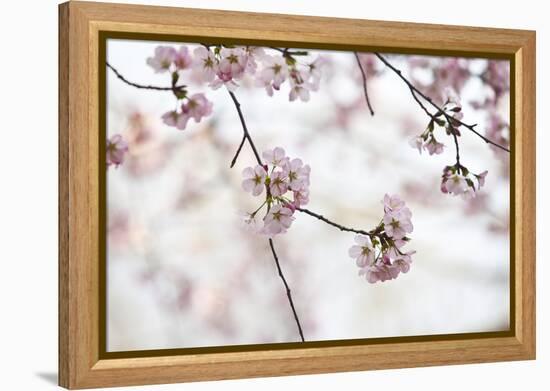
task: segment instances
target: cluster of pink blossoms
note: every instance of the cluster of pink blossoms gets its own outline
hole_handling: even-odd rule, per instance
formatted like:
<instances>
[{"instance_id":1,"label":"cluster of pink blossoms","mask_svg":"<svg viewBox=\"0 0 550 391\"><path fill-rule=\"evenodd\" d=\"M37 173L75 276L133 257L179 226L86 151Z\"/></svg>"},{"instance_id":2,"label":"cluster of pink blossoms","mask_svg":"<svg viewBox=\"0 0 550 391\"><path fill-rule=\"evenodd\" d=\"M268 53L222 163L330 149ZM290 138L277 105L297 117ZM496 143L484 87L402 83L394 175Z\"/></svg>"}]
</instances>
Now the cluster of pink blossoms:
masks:
<instances>
[{"instance_id":1,"label":"cluster of pink blossoms","mask_svg":"<svg viewBox=\"0 0 550 391\"><path fill-rule=\"evenodd\" d=\"M411 56L408 60L412 81L427 95L431 97L438 103L443 104L447 97L445 90L450 89L460 93L470 78L478 78L486 86L487 96L480 95L479 100L469 102L474 109L485 111L488 125L486 131L486 136L497 143L504 146L509 146L509 127L507 122L499 113L499 100L509 92L510 82L510 75L509 62L500 60L488 60L485 68L481 73L472 70L468 60L459 58L445 58L441 59L435 58ZM420 79L414 76L424 74L428 71L432 77ZM496 152L500 149L491 146Z\"/></svg>"},{"instance_id":2,"label":"cluster of pink blossoms","mask_svg":"<svg viewBox=\"0 0 550 391\"><path fill-rule=\"evenodd\" d=\"M384 216L381 223L373 230L355 237L355 243L349 250L349 257L356 259L356 264L360 268L359 275L364 276L369 283L383 282L397 278L400 273L408 273L414 251L402 252L403 247L411 240L406 235L413 231L413 225L411 221L412 213L402 200L396 195L390 196L386 194L382 202L384 206Z\"/></svg>"},{"instance_id":3,"label":"cluster of pink blossoms","mask_svg":"<svg viewBox=\"0 0 550 391\"><path fill-rule=\"evenodd\" d=\"M106 151L107 159L107 167L113 165L117 167L124 162L125 155L128 151L128 145L127 143L120 134L114 134L111 138L107 139Z\"/></svg>"},{"instance_id":4,"label":"cluster of pink blossoms","mask_svg":"<svg viewBox=\"0 0 550 391\"><path fill-rule=\"evenodd\" d=\"M486 176L489 171L486 170L479 174L472 174L466 167L456 164L452 166L446 166L443 170L441 186L441 190L443 193L447 193L467 199L475 196L476 192L480 190L484 185ZM475 182L477 182L477 187Z\"/></svg>"},{"instance_id":5,"label":"cluster of pink blossoms","mask_svg":"<svg viewBox=\"0 0 550 391\"><path fill-rule=\"evenodd\" d=\"M441 112L437 113L430 121L425 131L419 136L415 137L410 140L410 145L415 148L421 153L424 148L430 155L442 153L445 145L436 140L434 133L435 125L445 128L446 134L455 137L460 137L459 122L463 118L462 107L458 97L451 88L445 89L445 101ZM465 198L473 197L481 188L485 183L485 178L488 172L487 170L479 174L473 174L457 161L456 165L450 166L446 166L443 170L442 180L440 190L446 194L459 195ZM478 181L476 187L474 180Z\"/></svg>"},{"instance_id":6,"label":"cluster of pink blossoms","mask_svg":"<svg viewBox=\"0 0 550 391\"><path fill-rule=\"evenodd\" d=\"M167 73L171 75L172 90L177 99L183 101L176 110L169 111L162 116L164 123L182 130L186 127L189 119L193 118L197 123L212 113L212 103L201 93L188 96L187 86L177 84L183 72L190 71L192 80L205 83L214 90L224 86L232 93L236 90L245 76L252 77L255 86L264 88L269 96L280 89L283 84L288 81L289 87L289 101L295 100L308 101L310 97L310 91L317 91L321 80L321 70L325 62L325 58L320 56L310 62L298 63L294 56L305 56L308 52L293 52L286 49L279 52L274 49L274 54L268 54L263 48L243 46L198 46L191 52L187 46L181 46L178 50L170 46L159 46L155 49L154 56L148 58L146 62L157 73Z\"/></svg>"},{"instance_id":7,"label":"cluster of pink blossoms","mask_svg":"<svg viewBox=\"0 0 550 391\"><path fill-rule=\"evenodd\" d=\"M460 133L458 129L458 123L454 121L463 119L462 107L459 100L459 99L454 90L447 88L444 94L445 98L443 107L441 112L437 113L429 122L425 130L421 135L413 137L409 142L412 147L419 150L420 155L424 149L431 155L436 154L441 154L446 146L437 140L434 134L435 126L445 128L447 135L455 135L460 136Z\"/></svg>"},{"instance_id":8,"label":"cluster of pink blossoms","mask_svg":"<svg viewBox=\"0 0 550 391\"><path fill-rule=\"evenodd\" d=\"M310 167L297 158L291 159L286 156L284 149L278 147L272 150L265 151L262 156L268 164L248 167L243 170L243 178L242 186L245 191L250 192L254 196L260 196L265 192L265 200L253 213L245 213L243 217L246 228L258 233L264 234L270 237L286 232L294 220L294 211L309 202ZM256 216L265 206L267 211L261 222Z\"/></svg>"},{"instance_id":9,"label":"cluster of pink blossoms","mask_svg":"<svg viewBox=\"0 0 550 391\"><path fill-rule=\"evenodd\" d=\"M185 129L190 118L192 118L198 123L204 117L209 116L212 112L212 103L208 101L204 94L199 93L189 96L185 86L176 86L180 77L180 73L185 71L194 69L194 61L189 50L186 46L181 46L178 50L169 46L158 46L155 50L154 56L147 59L147 64L153 68L157 74L167 72L171 74L172 90L178 101L179 107L162 115L162 119L165 124L169 126L173 126L181 130Z\"/></svg>"}]
</instances>

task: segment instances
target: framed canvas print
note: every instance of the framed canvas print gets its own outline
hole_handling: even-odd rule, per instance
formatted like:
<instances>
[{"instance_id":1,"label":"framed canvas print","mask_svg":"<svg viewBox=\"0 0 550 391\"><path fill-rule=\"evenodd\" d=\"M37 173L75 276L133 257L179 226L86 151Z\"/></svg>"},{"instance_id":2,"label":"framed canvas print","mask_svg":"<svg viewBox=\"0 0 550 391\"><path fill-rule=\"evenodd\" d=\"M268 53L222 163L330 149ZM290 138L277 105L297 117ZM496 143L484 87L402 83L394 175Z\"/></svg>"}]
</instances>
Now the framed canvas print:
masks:
<instances>
[{"instance_id":1,"label":"framed canvas print","mask_svg":"<svg viewBox=\"0 0 550 391\"><path fill-rule=\"evenodd\" d=\"M79 2L60 4L60 107L59 384L69 389L528 359L535 359L535 32L527 31Z\"/></svg>"}]
</instances>

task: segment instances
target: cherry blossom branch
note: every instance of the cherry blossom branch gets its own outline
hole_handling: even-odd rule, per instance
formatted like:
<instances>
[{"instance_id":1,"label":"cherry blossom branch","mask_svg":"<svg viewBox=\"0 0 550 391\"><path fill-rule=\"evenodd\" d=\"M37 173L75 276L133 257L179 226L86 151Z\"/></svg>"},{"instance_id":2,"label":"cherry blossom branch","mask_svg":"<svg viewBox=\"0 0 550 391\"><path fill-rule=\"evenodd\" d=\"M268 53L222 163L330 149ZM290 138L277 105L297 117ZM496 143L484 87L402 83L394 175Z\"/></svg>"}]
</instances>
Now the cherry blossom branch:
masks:
<instances>
[{"instance_id":1,"label":"cherry blossom branch","mask_svg":"<svg viewBox=\"0 0 550 391\"><path fill-rule=\"evenodd\" d=\"M367 89L367 79L366 72L363 67L360 60L359 56L357 52L354 52L355 57L359 68L360 69L363 81L363 87L366 103L370 112L371 116L374 116L374 112L372 107L370 101Z\"/></svg>"},{"instance_id":2,"label":"cherry blossom branch","mask_svg":"<svg viewBox=\"0 0 550 391\"><path fill-rule=\"evenodd\" d=\"M247 140L252 149L258 164L262 166L262 161L255 145L249 133L241 108L241 106L234 93L228 90L229 95L230 95L233 102L238 113L239 118L242 126L243 132L243 137L241 142L231 163L230 167L232 168L235 164L244 144L244 141Z\"/></svg>"},{"instance_id":3,"label":"cherry blossom branch","mask_svg":"<svg viewBox=\"0 0 550 391\"><path fill-rule=\"evenodd\" d=\"M452 134L454 141L456 152L456 163L457 167L461 167L460 160L460 153L458 139L457 135L453 132Z\"/></svg>"},{"instance_id":4,"label":"cherry blossom branch","mask_svg":"<svg viewBox=\"0 0 550 391\"><path fill-rule=\"evenodd\" d=\"M174 92L181 91L185 90L186 86L184 85L168 87L163 87L151 85L143 85L129 81L115 68L107 62L106 66L114 72L118 79L131 86L140 89L144 89L160 91L170 91Z\"/></svg>"},{"instance_id":5,"label":"cherry blossom branch","mask_svg":"<svg viewBox=\"0 0 550 391\"><path fill-rule=\"evenodd\" d=\"M417 96L421 97L438 111L443 113L448 121L450 118L441 107L436 104L432 99L423 93L411 83L408 79L403 76L402 72L386 60L383 56L378 53L374 53L385 65L398 75L398 76L408 87L416 101L431 119L435 119L435 115L431 114ZM456 118L452 118L451 121L456 123L468 129L479 137L485 142L505 151L510 152L509 149L491 140L484 136L476 130L475 131L476 124L469 125Z\"/></svg>"},{"instance_id":6,"label":"cherry blossom branch","mask_svg":"<svg viewBox=\"0 0 550 391\"><path fill-rule=\"evenodd\" d=\"M304 56L308 55L308 51L290 51L289 48L285 48L283 49L275 47L270 47L270 49L277 51L283 54L284 57L293 56Z\"/></svg>"},{"instance_id":7,"label":"cherry blossom branch","mask_svg":"<svg viewBox=\"0 0 550 391\"><path fill-rule=\"evenodd\" d=\"M246 140L253 149L256 159L259 165L263 164L260 158L255 145L250 135L239 103L234 93L228 90L238 112L243 131L243 137L234 157L231 163L231 167L233 167L241 151L245 141ZM337 228L342 231L351 232L368 236L376 236L376 230L368 232L364 230L349 228L328 219L322 215L305 208L297 207L295 209L301 212L309 215ZM272 243L272 239L269 239L272 251L277 264L279 263ZM291 298L289 294L289 301L294 312L294 306ZM286 287L287 285L283 275L282 277ZM300 329L300 326L298 319L296 320ZM269 194L269 187L266 188Z\"/></svg>"},{"instance_id":8,"label":"cherry blossom branch","mask_svg":"<svg viewBox=\"0 0 550 391\"><path fill-rule=\"evenodd\" d=\"M375 236L375 232L373 231L368 232L363 230L351 228L342 225L332 221L322 215L305 208L297 207L295 209L301 212L316 218L319 220L324 222L339 229L340 231L351 232L368 236Z\"/></svg>"},{"instance_id":9,"label":"cherry blossom branch","mask_svg":"<svg viewBox=\"0 0 550 391\"><path fill-rule=\"evenodd\" d=\"M255 145L251 137L242 112L240 103L233 92L228 90L228 92L231 97L239 116L243 131L243 136L241 142L231 163L230 167L233 167L241 151L245 141L247 140L253 151L258 164L262 166L262 162ZM286 293L300 336L302 342L305 342L303 332L299 318L295 308L290 289L280 265L278 256L276 252L272 238L267 239L278 270L278 273L285 287ZM269 187L266 187L266 190L269 195Z\"/></svg>"},{"instance_id":10,"label":"cherry blossom branch","mask_svg":"<svg viewBox=\"0 0 550 391\"><path fill-rule=\"evenodd\" d=\"M243 136L240 143L232 160L230 166L230 168L233 168L236 163L238 157L245 142L246 142L247 138L244 134Z\"/></svg>"},{"instance_id":11,"label":"cherry blossom branch","mask_svg":"<svg viewBox=\"0 0 550 391\"><path fill-rule=\"evenodd\" d=\"M273 241L270 237L269 243L278 271L279 276L282 280L286 290L286 294L292 310L296 325L297 325L300 336L302 342L305 342L305 340L303 332L294 304L291 293L291 291L283 273L280 265L278 256L275 250Z\"/></svg>"},{"instance_id":12,"label":"cherry blossom branch","mask_svg":"<svg viewBox=\"0 0 550 391\"><path fill-rule=\"evenodd\" d=\"M283 282L288 300L300 335L301 341L305 341L300 321L292 298L291 291L282 270L272 237L286 231L294 219L292 211L296 209L340 230L359 234L354 240L359 244L352 247L352 258L358 257L357 264L370 283L396 278L398 274L408 272L412 252L404 253L399 249L410 239L404 236L412 231L411 212L398 197L386 195L384 199L384 217L377 227L370 231L350 228L334 222L317 213L301 207L309 201L309 166L302 163L300 159L291 160L285 157L284 150L279 147L263 153L267 163L264 165L250 134L239 101L231 88L238 86L233 80L234 75L226 75L221 78L219 74L210 86L215 89L225 84L236 109L241 123L243 134L230 166L234 166L246 141L251 146L258 166L246 168L243 172L243 188L256 196L261 194L265 186L266 199L254 213L248 213L245 223L252 224L258 211L267 205L267 212L263 219L262 233L269 234L268 242L280 277ZM190 118L194 118L196 122L211 112L211 103L200 93L187 98L186 86L175 86L178 78L176 71L172 71L172 87L161 87L134 83L127 80L114 68L107 64L120 80L133 87L138 88L173 92L178 99L187 99L180 112L176 110L163 115L164 122L168 125L183 129ZM175 64L176 69L184 69L191 61L186 47L182 47L178 52L168 47L158 47L155 51L155 57L148 59L148 64L158 71L168 71L166 63ZM232 56L238 58L242 53L234 53L229 48L227 58L216 58L208 49L196 54L206 66L203 68L212 72L212 63L221 64ZM308 101L309 95L303 92L303 78L298 74L295 78L293 88L288 98L292 101L299 96L301 100ZM286 58L286 63L294 63L292 56L307 55L307 51L292 51L288 49L273 48ZM365 98L372 114L366 87L366 73L359 62L364 81ZM293 202L283 196L292 188ZM308 65L310 71L318 65L314 62ZM415 98L423 108L422 103L411 88ZM273 169L268 172L268 164L273 165ZM237 71L236 78L241 74Z\"/></svg>"},{"instance_id":13,"label":"cherry blossom branch","mask_svg":"<svg viewBox=\"0 0 550 391\"><path fill-rule=\"evenodd\" d=\"M255 145L249 133L241 108L241 106L234 93L228 90L239 116L243 131L243 136L235 155L231 163L231 167L234 166L245 142L247 140L253 151L258 164L262 165L262 161ZM292 298L290 289L280 266L279 259L274 247L273 241L270 237L269 243L278 271L279 275L282 280L285 287L288 300L293 313L294 318L298 328L301 340L303 343L305 341L302 329ZM143 85L135 83L129 81L112 66L108 63L105 65L114 72L117 77L125 83L135 88L162 91L180 91L185 89L185 86L161 87L149 85Z\"/></svg>"}]
</instances>

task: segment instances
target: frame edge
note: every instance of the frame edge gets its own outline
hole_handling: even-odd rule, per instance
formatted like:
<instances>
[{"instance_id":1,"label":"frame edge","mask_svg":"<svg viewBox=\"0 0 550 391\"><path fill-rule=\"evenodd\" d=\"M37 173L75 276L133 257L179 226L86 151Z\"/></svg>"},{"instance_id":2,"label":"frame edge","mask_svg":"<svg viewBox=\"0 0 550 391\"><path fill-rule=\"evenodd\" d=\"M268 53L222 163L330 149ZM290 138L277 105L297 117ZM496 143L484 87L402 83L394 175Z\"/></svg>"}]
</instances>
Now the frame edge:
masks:
<instances>
[{"instance_id":1,"label":"frame edge","mask_svg":"<svg viewBox=\"0 0 550 391\"><path fill-rule=\"evenodd\" d=\"M58 148L59 152L58 163L58 236L58 293L59 297L58 306L58 384L63 387L68 388L71 383L70 346L69 326L70 322L69 309L69 198L69 103L70 99L69 95L69 20L70 4L66 2L58 5L58 122Z\"/></svg>"},{"instance_id":2,"label":"frame edge","mask_svg":"<svg viewBox=\"0 0 550 391\"><path fill-rule=\"evenodd\" d=\"M356 361L361 356L366 359L370 354L359 354L353 361L340 356L342 364L327 367L326 361L332 357L328 354L321 362L307 364L291 358L271 358L251 357L247 365L246 360L216 364L186 363L190 374L184 374L184 364L176 359L158 360L156 365L141 366L145 361L137 359L98 360L89 345L94 339L81 330L90 326L83 322L89 318L76 312L76 303L86 291L87 282L81 279L85 276L70 266L76 262L82 262L82 268L87 269L91 260L82 258L84 244L76 245L70 243L70 235L76 218L83 201L76 203L74 199L85 197L87 183L70 177L88 165L90 156L74 156L75 151L70 148L71 142L86 139L94 130L88 127L80 129L78 137L74 125L90 125L81 123L82 114L72 113L71 108L77 109L77 98L83 93L69 83L83 77L71 76L71 71L87 74L88 68L71 67L76 51L88 53L88 48L73 46L73 41L87 39L79 36L80 32L89 27L76 27L80 22L86 25L95 18L85 16L90 6L104 3L84 3L71 1L59 5L59 385L70 389L106 386L169 383L188 381L334 372L403 367L459 364L481 362L536 359L535 324L535 180L532 174L535 168L535 33L531 31L516 31L516 37L522 41L514 55L518 63L519 87L515 94L522 103L519 117L516 122L520 128L524 139L521 144L520 159L515 163L521 166L522 174L514 190L522 194L520 210L523 216L524 229L518 233L524 255L517 261L523 271L517 280L518 304L521 309L514 343L506 347L495 348L496 352L451 359L453 353L441 348L441 358L423 361L416 359L404 364L399 360L380 357L380 362L370 367ZM260 367L270 362L277 365L270 370ZM222 369L237 369L234 373L219 374ZM291 365L282 370L285 360L289 360ZM79 227L75 239L82 241L77 234L83 230ZM73 294L72 307L69 291ZM243 369L243 364L250 369Z\"/></svg>"}]
</instances>

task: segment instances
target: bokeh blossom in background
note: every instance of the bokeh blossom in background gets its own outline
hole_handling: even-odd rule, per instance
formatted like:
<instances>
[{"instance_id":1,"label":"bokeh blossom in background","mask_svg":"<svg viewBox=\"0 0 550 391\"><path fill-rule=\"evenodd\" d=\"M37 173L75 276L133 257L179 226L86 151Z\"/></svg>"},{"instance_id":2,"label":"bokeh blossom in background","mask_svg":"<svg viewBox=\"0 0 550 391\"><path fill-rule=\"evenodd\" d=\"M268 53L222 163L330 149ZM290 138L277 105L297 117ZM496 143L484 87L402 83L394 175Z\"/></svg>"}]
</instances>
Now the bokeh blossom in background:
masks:
<instances>
[{"instance_id":1,"label":"bokeh blossom in background","mask_svg":"<svg viewBox=\"0 0 550 391\"><path fill-rule=\"evenodd\" d=\"M108 309L108 351L284 342L321 340L494 331L509 328L509 65L508 61L292 49L108 40L107 182L108 228L107 287Z\"/></svg>"}]
</instances>

